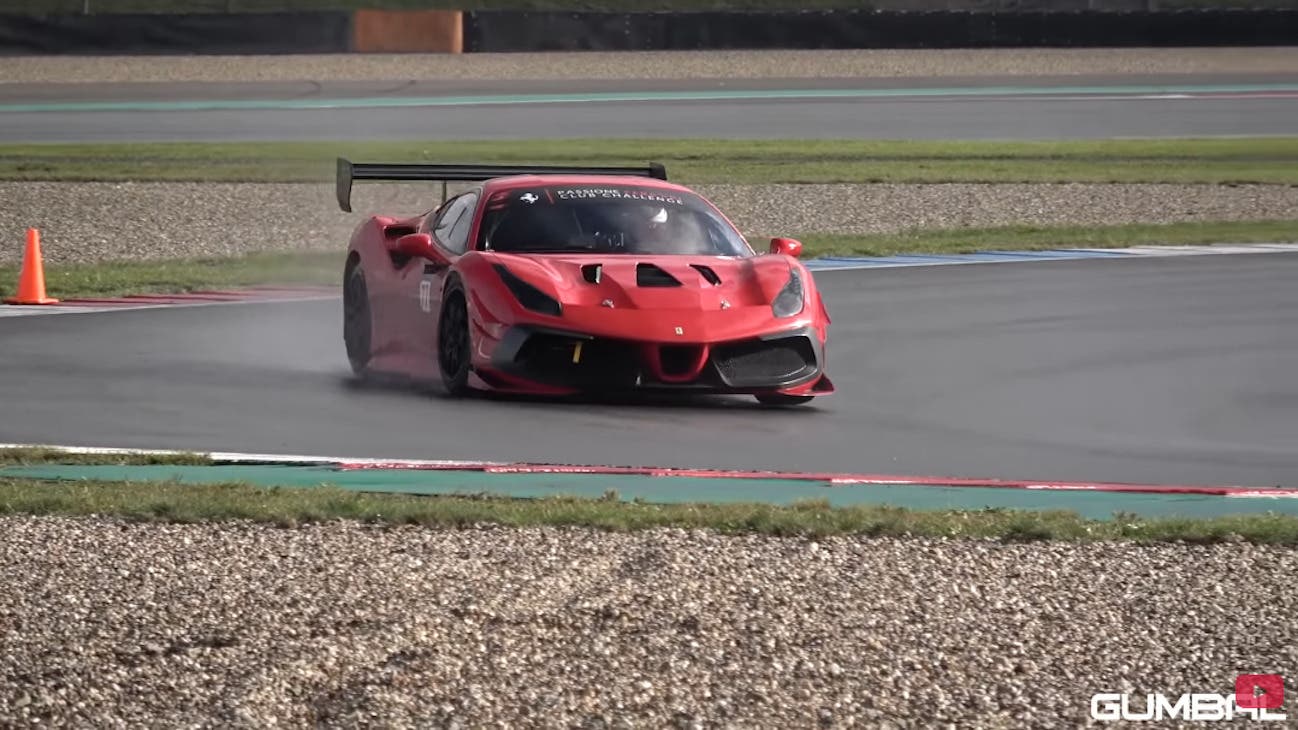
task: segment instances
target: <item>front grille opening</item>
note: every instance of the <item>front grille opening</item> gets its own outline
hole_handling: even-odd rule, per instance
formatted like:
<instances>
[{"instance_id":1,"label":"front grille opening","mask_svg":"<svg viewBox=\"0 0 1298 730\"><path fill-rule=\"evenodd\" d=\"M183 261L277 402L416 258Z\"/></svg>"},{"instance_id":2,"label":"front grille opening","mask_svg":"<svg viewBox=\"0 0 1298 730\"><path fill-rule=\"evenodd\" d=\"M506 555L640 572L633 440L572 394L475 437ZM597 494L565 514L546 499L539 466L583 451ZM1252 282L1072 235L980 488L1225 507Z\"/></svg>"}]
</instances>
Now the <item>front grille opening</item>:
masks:
<instances>
[{"instance_id":1,"label":"front grille opening","mask_svg":"<svg viewBox=\"0 0 1298 730\"><path fill-rule=\"evenodd\" d=\"M533 335L519 349L515 357L516 362L527 363L535 367L547 367L560 366L570 359L576 341L574 339L548 335Z\"/></svg>"},{"instance_id":2,"label":"front grille opening","mask_svg":"<svg viewBox=\"0 0 1298 730\"><path fill-rule=\"evenodd\" d=\"M693 264L692 267L696 269L704 279L714 286L720 285L721 281L719 276L709 267L698 264Z\"/></svg>"},{"instance_id":3,"label":"front grille opening","mask_svg":"<svg viewBox=\"0 0 1298 730\"><path fill-rule=\"evenodd\" d=\"M687 375L697 363L700 355L700 347L696 346L676 345L665 345L660 348L660 360L663 371L667 376Z\"/></svg>"},{"instance_id":4,"label":"front grille opening","mask_svg":"<svg viewBox=\"0 0 1298 730\"><path fill-rule=\"evenodd\" d=\"M602 271L602 264L588 264L582 266L582 273L585 281L592 284L597 284L601 281Z\"/></svg>"},{"instance_id":5,"label":"front grille opening","mask_svg":"<svg viewBox=\"0 0 1298 730\"><path fill-rule=\"evenodd\" d=\"M656 265L647 263L637 264L637 285L641 287L679 287L683 284L670 274Z\"/></svg>"},{"instance_id":6,"label":"front grille opening","mask_svg":"<svg viewBox=\"0 0 1298 730\"><path fill-rule=\"evenodd\" d=\"M625 343L601 339L583 340L580 355L574 359L577 338L538 332L529 337L515 355L514 362L526 376L557 383L574 383L595 386L629 385L634 383L640 369L636 348Z\"/></svg>"},{"instance_id":7,"label":"front grille opening","mask_svg":"<svg viewBox=\"0 0 1298 730\"><path fill-rule=\"evenodd\" d=\"M774 382L794 377L815 365L815 355L810 341L805 337L800 336L768 341L753 341L727 346L714 350L713 360L718 370L729 382L767 381Z\"/></svg>"}]
</instances>

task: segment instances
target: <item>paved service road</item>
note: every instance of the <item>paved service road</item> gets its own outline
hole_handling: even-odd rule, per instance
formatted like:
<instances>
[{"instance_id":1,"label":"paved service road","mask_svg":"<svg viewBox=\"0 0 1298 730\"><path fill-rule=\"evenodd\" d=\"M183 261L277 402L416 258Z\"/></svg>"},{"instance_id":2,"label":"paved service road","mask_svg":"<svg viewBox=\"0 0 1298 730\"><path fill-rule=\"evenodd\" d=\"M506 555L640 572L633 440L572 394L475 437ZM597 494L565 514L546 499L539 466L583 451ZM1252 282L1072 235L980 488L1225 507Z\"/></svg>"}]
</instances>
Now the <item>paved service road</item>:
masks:
<instances>
[{"instance_id":1,"label":"paved service road","mask_svg":"<svg viewBox=\"0 0 1298 730\"><path fill-rule=\"evenodd\" d=\"M26 84L0 89L0 140L11 142L573 138L577 137L654 137L946 139L1043 139L1298 134L1298 77L1273 75L1252 79L1187 76L1182 77L1037 79L930 79L901 87L896 79L710 82L688 81L629 84L613 90L608 83L465 84L399 83L272 84L43 86ZM495 96L494 103L482 105L469 97ZM310 108L340 102L344 108ZM68 108L67 103L99 105ZM552 99L538 104L538 94Z\"/></svg>"},{"instance_id":2,"label":"paved service road","mask_svg":"<svg viewBox=\"0 0 1298 730\"><path fill-rule=\"evenodd\" d=\"M1170 258L818 272L832 314L830 368L840 392L797 410L761 410L748 398L716 398L661 405L553 403L500 400L449 401L436 395L349 388L340 337L338 301L0 318L0 401L5 404L0 441L381 457L511 460L624 465L846 471L1037 479L1298 486L1298 254L1255 254Z\"/></svg>"}]
</instances>

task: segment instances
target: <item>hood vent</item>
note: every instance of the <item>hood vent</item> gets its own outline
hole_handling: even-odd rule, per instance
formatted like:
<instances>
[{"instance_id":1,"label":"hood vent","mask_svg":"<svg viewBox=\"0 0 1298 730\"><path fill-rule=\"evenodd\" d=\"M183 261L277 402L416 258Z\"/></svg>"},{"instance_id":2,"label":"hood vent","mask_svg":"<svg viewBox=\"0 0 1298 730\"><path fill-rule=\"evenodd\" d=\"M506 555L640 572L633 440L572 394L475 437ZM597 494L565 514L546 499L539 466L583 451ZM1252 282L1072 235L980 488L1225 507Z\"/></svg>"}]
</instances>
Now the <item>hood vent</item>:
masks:
<instances>
[{"instance_id":1,"label":"hood vent","mask_svg":"<svg viewBox=\"0 0 1298 730\"><path fill-rule=\"evenodd\" d=\"M602 264L588 264L581 267L582 274L585 281L592 284L597 284L601 282Z\"/></svg>"},{"instance_id":2,"label":"hood vent","mask_svg":"<svg viewBox=\"0 0 1298 730\"><path fill-rule=\"evenodd\" d=\"M711 285L715 286L720 285L721 281L720 277L709 267L698 264L693 264L692 267L696 269Z\"/></svg>"},{"instance_id":3,"label":"hood vent","mask_svg":"<svg viewBox=\"0 0 1298 730\"><path fill-rule=\"evenodd\" d=\"M641 287L679 287L683 284L670 274L656 265L647 263L637 264L637 285Z\"/></svg>"}]
</instances>

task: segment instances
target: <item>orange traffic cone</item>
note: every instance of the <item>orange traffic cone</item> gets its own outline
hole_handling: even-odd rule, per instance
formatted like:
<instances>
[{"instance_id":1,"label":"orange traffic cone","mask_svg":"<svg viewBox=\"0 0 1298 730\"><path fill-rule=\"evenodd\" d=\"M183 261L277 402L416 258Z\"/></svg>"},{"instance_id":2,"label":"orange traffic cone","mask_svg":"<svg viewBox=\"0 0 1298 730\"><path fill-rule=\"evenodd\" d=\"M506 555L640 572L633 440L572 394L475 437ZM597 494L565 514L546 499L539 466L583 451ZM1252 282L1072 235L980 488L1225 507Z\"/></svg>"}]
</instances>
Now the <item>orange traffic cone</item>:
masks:
<instances>
[{"instance_id":1,"label":"orange traffic cone","mask_svg":"<svg viewBox=\"0 0 1298 730\"><path fill-rule=\"evenodd\" d=\"M17 296L6 298L6 303L27 305L50 304L58 303L58 299L50 298L46 296L39 230L32 228L28 228L26 248L18 285Z\"/></svg>"}]
</instances>

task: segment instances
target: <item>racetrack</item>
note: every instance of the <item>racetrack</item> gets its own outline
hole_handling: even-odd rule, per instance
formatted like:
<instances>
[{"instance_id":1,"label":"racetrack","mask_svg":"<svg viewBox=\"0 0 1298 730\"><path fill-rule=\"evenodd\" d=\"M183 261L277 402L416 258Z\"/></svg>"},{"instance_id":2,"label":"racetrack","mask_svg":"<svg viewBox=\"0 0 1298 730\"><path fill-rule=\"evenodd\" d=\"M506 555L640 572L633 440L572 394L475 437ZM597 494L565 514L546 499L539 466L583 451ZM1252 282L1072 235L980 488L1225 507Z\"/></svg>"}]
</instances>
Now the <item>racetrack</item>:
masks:
<instances>
[{"instance_id":1,"label":"racetrack","mask_svg":"<svg viewBox=\"0 0 1298 730\"><path fill-rule=\"evenodd\" d=\"M337 302L254 305L0 319L0 366L19 376L0 381L8 418L0 424L0 441L367 456L948 475L1014 479L1298 485L1293 423L1298 423L1298 292L1292 287L1298 256L1270 254L1114 262L1097 261L818 273L832 309L830 372L841 392L800 411L758 411L750 399L712 399L699 404L551 404L505 400L460 403L406 393L347 388ZM1298 132L1298 73L1203 74L817 79L458 81L297 83L0 85L0 139L13 142L165 139L458 138L589 136L1003 138L1290 134ZM494 95L491 106L464 101L482 93ZM568 95L570 100L537 102L536 94ZM211 108L180 110L191 101Z\"/></svg>"},{"instance_id":2,"label":"racetrack","mask_svg":"<svg viewBox=\"0 0 1298 730\"><path fill-rule=\"evenodd\" d=\"M656 137L950 139L1061 139L1292 134L1298 132L1298 73L1254 76L1198 75L894 79L803 79L648 82L415 83L411 82L171 84L0 85L0 139L12 142L566 138L579 137Z\"/></svg>"},{"instance_id":3,"label":"racetrack","mask_svg":"<svg viewBox=\"0 0 1298 730\"><path fill-rule=\"evenodd\" d=\"M0 397L9 416L0 423L0 441L389 457L508 460L595 464L867 472L1055 480L1298 485L1298 453L1293 448L1298 408L1298 288L1298 255L1252 254L1118 261L1105 260L818 272L833 319L828 367L840 392L797 410L762 410L748 397L665 404L548 403L501 399L455 402L429 394L349 388L341 342L339 302L238 305L0 319L0 368L16 376L0 380Z\"/></svg>"}]
</instances>

